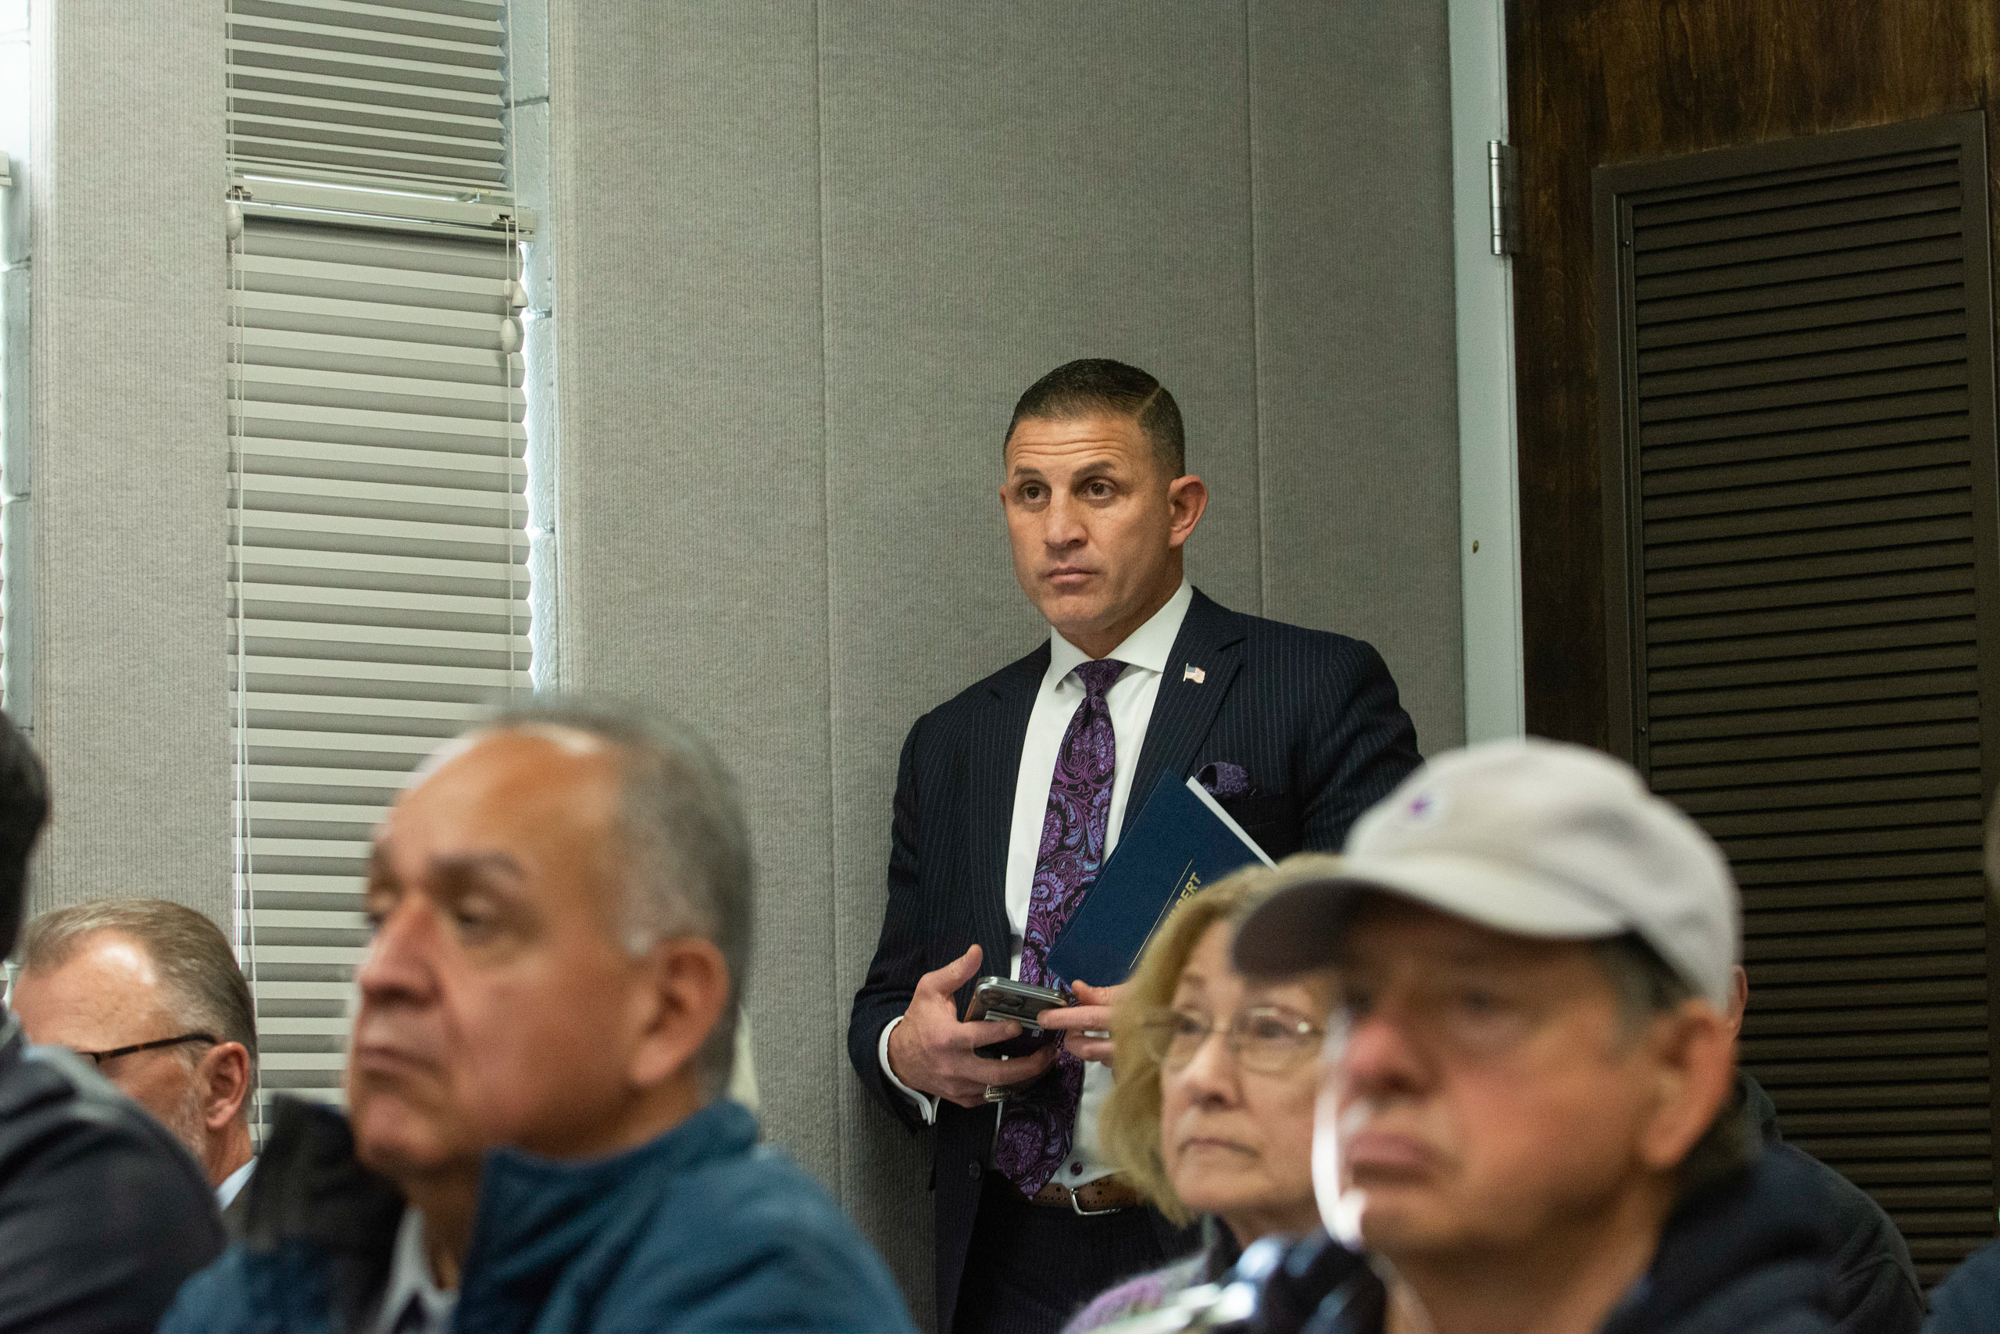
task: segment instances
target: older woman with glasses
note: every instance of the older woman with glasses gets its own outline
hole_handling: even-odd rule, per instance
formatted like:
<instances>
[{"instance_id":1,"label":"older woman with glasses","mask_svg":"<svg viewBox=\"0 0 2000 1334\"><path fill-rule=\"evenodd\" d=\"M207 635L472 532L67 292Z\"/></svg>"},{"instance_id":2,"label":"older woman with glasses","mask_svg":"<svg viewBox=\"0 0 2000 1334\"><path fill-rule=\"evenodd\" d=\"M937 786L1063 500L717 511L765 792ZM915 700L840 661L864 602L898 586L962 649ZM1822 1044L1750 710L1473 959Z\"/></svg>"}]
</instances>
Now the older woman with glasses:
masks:
<instances>
[{"instance_id":1,"label":"older woman with glasses","mask_svg":"<svg viewBox=\"0 0 2000 1334\"><path fill-rule=\"evenodd\" d=\"M1315 973L1279 982L1246 979L1231 966L1229 946L1237 925L1269 893L1296 880L1325 877L1338 863L1328 856L1300 853L1274 868L1253 867L1229 876L1181 904L1158 930L1121 997L1113 1019L1115 1086L1099 1119L1100 1143L1142 1193L1176 1223L1202 1218L1204 1246L1195 1256L1127 1281L1094 1299L1065 1329L1076 1334L1162 1306L1186 1288L1214 1280L1234 1264L1244 1247L1263 1236L1304 1234L1319 1225L1310 1161L1319 1061L1333 990L1331 974Z\"/></svg>"}]
</instances>

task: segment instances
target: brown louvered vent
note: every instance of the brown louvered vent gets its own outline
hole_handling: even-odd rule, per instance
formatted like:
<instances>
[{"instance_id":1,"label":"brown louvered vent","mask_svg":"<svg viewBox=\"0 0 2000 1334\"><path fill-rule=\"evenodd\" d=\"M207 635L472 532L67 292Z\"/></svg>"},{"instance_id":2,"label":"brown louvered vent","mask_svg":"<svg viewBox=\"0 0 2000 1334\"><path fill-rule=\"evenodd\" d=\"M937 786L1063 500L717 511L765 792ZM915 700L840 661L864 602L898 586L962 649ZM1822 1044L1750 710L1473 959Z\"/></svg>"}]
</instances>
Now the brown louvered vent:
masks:
<instances>
[{"instance_id":1,"label":"brown louvered vent","mask_svg":"<svg viewBox=\"0 0 2000 1334\"><path fill-rule=\"evenodd\" d=\"M1993 323L1983 118L1970 115L1613 168L1596 172L1613 734L1657 790L1690 811L1728 851L1745 894L1745 956L1753 987L1742 1060L1775 1098L1784 1135L1870 1191L1902 1227L1927 1284L1995 1233L1987 904L1981 870L1982 813L1994 787L1994 676L1980 673L1980 639L1997 633Z\"/></svg>"}]
</instances>

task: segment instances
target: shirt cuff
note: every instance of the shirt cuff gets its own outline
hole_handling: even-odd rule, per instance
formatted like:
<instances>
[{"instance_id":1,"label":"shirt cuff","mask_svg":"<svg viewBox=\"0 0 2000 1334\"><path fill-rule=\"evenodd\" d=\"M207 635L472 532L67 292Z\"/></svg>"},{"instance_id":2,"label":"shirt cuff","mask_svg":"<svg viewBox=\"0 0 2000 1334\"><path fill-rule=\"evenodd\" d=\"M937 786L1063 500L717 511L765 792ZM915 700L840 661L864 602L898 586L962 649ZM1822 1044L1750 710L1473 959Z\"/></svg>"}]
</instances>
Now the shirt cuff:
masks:
<instances>
[{"instance_id":1,"label":"shirt cuff","mask_svg":"<svg viewBox=\"0 0 2000 1334\"><path fill-rule=\"evenodd\" d=\"M903 1020L903 1016L897 1016L884 1026L878 1042L878 1060L884 1075L891 1085L913 1101L925 1125L935 1125L938 1099L919 1092L904 1084L893 1071L889 1057L889 1043L892 1032Z\"/></svg>"}]
</instances>

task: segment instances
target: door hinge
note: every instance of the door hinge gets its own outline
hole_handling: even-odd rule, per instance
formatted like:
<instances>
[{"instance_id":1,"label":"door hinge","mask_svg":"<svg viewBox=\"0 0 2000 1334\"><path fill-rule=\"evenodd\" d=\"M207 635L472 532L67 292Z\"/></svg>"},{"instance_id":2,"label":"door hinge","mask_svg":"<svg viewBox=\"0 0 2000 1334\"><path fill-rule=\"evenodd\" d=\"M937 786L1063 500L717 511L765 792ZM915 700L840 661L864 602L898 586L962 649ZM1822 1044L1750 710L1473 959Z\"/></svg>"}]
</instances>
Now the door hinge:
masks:
<instances>
[{"instance_id":1,"label":"door hinge","mask_svg":"<svg viewBox=\"0 0 2000 1334\"><path fill-rule=\"evenodd\" d=\"M1516 149L1511 144L1496 140L1487 142L1491 253L1502 258L1520 253L1520 221Z\"/></svg>"}]
</instances>

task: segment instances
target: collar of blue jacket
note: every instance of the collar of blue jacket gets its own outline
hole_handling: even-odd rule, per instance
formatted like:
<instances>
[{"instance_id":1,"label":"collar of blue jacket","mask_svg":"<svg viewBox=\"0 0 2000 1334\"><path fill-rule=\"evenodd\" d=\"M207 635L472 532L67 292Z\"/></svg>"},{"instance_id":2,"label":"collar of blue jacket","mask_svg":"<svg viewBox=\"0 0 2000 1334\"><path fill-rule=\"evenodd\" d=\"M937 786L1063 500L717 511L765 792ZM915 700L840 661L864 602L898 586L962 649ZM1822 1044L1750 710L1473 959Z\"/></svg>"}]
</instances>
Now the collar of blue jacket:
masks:
<instances>
[{"instance_id":1,"label":"collar of blue jacket","mask_svg":"<svg viewBox=\"0 0 2000 1334\"><path fill-rule=\"evenodd\" d=\"M505 1149L488 1154L452 1327L479 1331L780 1328L815 1331L910 1329L910 1319L889 1272L826 1192L780 1151L757 1143L757 1120L739 1104L720 1100L645 1145L605 1158L563 1162ZM185 1286L161 1329L332 1330L364 1328L380 1302L401 1202L389 1213L366 1202L388 1186L355 1164L346 1120L328 1109L286 1106L252 1182L246 1240Z\"/></svg>"},{"instance_id":2,"label":"collar of blue jacket","mask_svg":"<svg viewBox=\"0 0 2000 1334\"><path fill-rule=\"evenodd\" d=\"M774 1191L765 1178L774 1171L788 1177L798 1170L776 1153L758 1148L758 1122L741 1104L725 1100L712 1103L665 1134L624 1153L583 1161L555 1160L503 1147L487 1154L474 1230L464 1265L457 1326L466 1329L507 1328L513 1311L540 1308L560 1289L579 1286L565 1277L589 1278L586 1288L634 1266L619 1260L634 1247L656 1254L652 1267L690 1271L680 1280L627 1272L622 1277L654 1290L651 1309L662 1315L697 1298L708 1284L721 1284L750 1257L727 1254L740 1232L731 1216L740 1207L760 1213L792 1191ZM833 1211L816 1242L846 1229L846 1220ZM568 1327L545 1310L539 1326Z\"/></svg>"},{"instance_id":3,"label":"collar of blue jacket","mask_svg":"<svg viewBox=\"0 0 2000 1334\"><path fill-rule=\"evenodd\" d=\"M705 1185L721 1186L736 1175L728 1166L757 1154L758 1124L751 1112L733 1101L715 1101L669 1131L631 1150L596 1159L556 1160L505 1147L488 1152L483 1170L475 1228L463 1270L505 1282L523 1279L549 1264L564 1265L608 1228L615 1228L634 1203L632 1184L687 1176L681 1190L694 1191Z\"/></svg>"}]
</instances>

